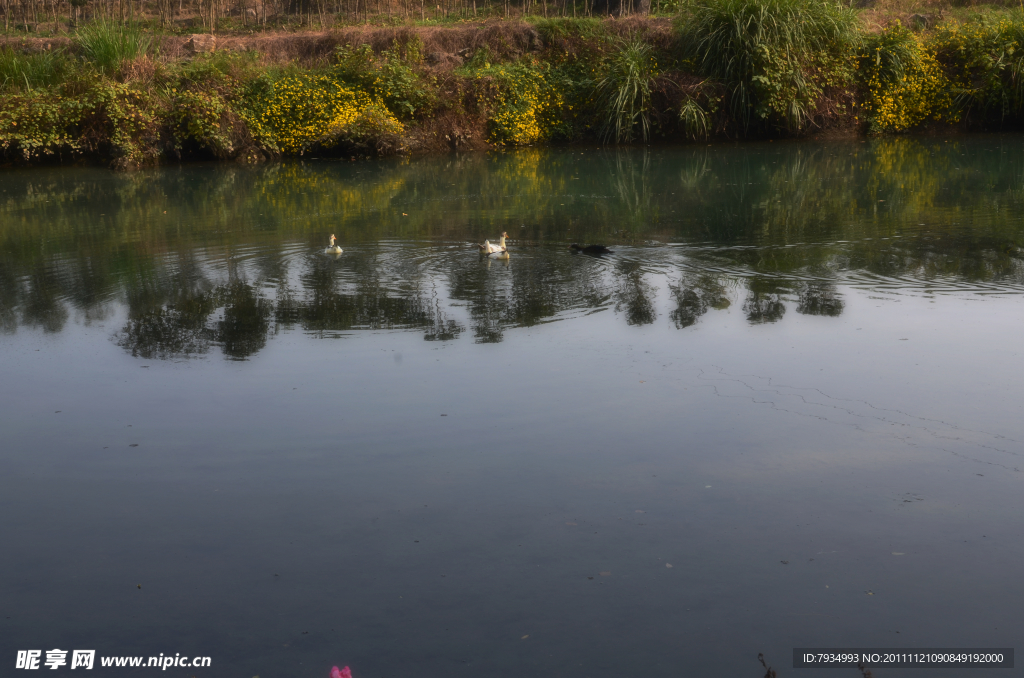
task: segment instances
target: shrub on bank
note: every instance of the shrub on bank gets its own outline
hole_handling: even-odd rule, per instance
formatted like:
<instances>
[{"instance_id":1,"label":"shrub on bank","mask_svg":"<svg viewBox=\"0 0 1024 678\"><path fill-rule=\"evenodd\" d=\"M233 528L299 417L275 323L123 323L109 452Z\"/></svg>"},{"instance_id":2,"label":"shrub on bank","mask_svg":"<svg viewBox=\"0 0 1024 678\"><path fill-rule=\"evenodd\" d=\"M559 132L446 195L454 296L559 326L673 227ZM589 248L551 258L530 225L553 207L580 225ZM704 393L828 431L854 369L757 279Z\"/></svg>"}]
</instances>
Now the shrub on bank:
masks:
<instances>
[{"instance_id":1,"label":"shrub on bank","mask_svg":"<svg viewBox=\"0 0 1024 678\"><path fill-rule=\"evenodd\" d=\"M932 47L920 40L916 34L897 23L870 39L860 59L860 69L864 79L864 106L868 114L869 129L873 132L901 132L912 128L929 119L956 123L960 116L955 106L951 84L936 59Z\"/></svg>"},{"instance_id":2,"label":"shrub on bank","mask_svg":"<svg viewBox=\"0 0 1024 678\"><path fill-rule=\"evenodd\" d=\"M593 138L612 143L668 138L792 134L829 124L853 124L855 111L869 133L900 133L930 122L996 125L1024 122L1024 11L1011 11L966 22L950 21L918 34L896 23L875 34L858 29L848 8L819 0L685 0L673 32L641 23L544 19L518 52L499 40L491 50L484 31L471 39L481 47L457 69L468 50L424 55L424 41L412 31L386 33L364 45L328 49L319 61L267 65L259 54L222 51L175 60L162 59L132 24L120 32L102 22L83 32L70 47L30 54L0 48L0 157L29 159L56 154L93 154L124 168L152 163L163 157L255 158L338 148L359 153L392 152L413 144L459 147L467 137L507 147Z\"/></svg>"},{"instance_id":3,"label":"shrub on bank","mask_svg":"<svg viewBox=\"0 0 1024 678\"><path fill-rule=\"evenodd\" d=\"M556 138L566 132L566 115L571 116L571 105L567 103L559 86L559 73L549 65L532 59L510 64L490 64L483 55L478 55L463 73L468 77L491 87L483 89L489 93L486 109L489 139L492 143L509 146L526 145Z\"/></svg>"},{"instance_id":4,"label":"shrub on bank","mask_svg":"<svg viewBox=\"0 0 1024 678\"><path fill-rule=\"evenodd\" d=\"M990 123L998 123L1008 120L1019 120L1024 108L1024 12L1018 9L994 19L981 18L967 23L952 21L941 24L929 39L928 44L949 81L957 110L967 117Z\"/></svg>"},{"instance_id":5,"label":"shrub on bank","mask_svg":"<svg viewBox=\"0 0 1024 678\"><path fill-rule=\"evenodd\" d=\"M239 112L254 138L261 140L265 145L286 154L301 154L315 147L333 147L343 142L372 143L399 136L403 130L403 126L380 100L374 100L365 92L345 87L329 75L303 74L281 78L241 106Z\"/></svg>"}]
</instances>

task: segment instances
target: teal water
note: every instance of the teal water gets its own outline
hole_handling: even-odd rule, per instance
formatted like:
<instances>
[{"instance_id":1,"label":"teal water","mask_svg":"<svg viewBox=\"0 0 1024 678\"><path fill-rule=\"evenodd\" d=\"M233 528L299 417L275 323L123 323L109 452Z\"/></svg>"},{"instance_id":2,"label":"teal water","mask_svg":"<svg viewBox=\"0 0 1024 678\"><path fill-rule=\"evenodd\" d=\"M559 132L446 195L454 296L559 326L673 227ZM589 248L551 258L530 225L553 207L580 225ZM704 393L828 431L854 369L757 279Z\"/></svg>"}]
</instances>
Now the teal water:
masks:
<instances>
[{"instance_id":1,"label":"teal water","mask_svg":"<svg viewBox=\"0 0 1024 678\"><path fill-rule=\"evenodd\" d=\"M261 167L187 166L124 174L80 167L0 172L0 661L11 667L19 649L95 649L98 656L210 655L210 669L168 668L166 676L327 676L332 665L351 665L355 678L417 676L761 676L760 651L782 676L860 675L853 669L792 669L793 647L1012 647L1020 637L1022 526L1024 248L1024 136L1005 136L612 150L595 148L370 162L313 161ZM508 261L480 258L475 243L510 235ZM610 255L572 254L571 242L606 244ZM332 232L346 251L336 258L322 254ZM877 669L876 678L921 674L910 669ZM992 675L958 667L929 676ZM96 676L133 673L96 666Z\"/></svg>"}]
</instances>

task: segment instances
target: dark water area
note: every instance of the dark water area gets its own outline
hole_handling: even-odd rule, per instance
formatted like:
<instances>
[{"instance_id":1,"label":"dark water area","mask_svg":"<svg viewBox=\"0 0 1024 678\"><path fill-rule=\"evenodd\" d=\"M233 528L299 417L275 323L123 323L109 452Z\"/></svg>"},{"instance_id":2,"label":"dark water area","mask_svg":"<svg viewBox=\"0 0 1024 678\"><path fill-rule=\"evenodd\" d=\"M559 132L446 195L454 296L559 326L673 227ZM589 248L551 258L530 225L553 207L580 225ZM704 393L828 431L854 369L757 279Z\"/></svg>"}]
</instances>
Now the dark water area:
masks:
<instances>
[{"instance_id":1,"label":"dark water area","mask_svg":"<svg viewBox=\"0 0 1024 678\"><path fill-rule=\"evenodd\" d=\"M261 167L192 166L123 174L81 167L0 172L0 675L35 675L13 668L20 650L96 649L96 675L328 677L332 665L351 665L355 678L490 676L764 676L758 652L783 676L861 676L855 668L793 669L793 647L1021 647L1024 549L1024 368L1024 137L1018 135L618 150L591 148L371 162L312 161ZM210 668L102 668L99 656L210 656ZM1011 676L1021 669L881 669L873 676ZM481 258L475 243L509 234L509 260ZM610 255L573 254L572 242L606 244ZM332 233L345 253L323 254Z\"/></svg>"}]
</instances>

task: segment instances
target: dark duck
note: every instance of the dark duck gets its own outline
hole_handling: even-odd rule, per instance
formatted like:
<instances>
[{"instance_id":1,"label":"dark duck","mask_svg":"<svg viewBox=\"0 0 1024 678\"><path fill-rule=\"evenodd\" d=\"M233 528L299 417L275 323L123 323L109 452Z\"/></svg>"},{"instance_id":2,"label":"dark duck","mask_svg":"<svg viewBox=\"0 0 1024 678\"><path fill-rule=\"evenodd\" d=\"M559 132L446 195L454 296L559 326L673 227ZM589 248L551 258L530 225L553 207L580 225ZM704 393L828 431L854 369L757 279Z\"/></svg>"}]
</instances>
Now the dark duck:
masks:
<instances>
[{"instance_id":1,"label":"dark duck","mask_svg":"<svg viewBox=\"0 0 1024 678\"><path fill-rule=\"evenodd\" d=\"M574 243L568 247L575 253L580 252L590 255L595 255L610 254L614 252L603 245L598 245L594 244L590 245L581 245Z\"/></svg>"}]
</instances>

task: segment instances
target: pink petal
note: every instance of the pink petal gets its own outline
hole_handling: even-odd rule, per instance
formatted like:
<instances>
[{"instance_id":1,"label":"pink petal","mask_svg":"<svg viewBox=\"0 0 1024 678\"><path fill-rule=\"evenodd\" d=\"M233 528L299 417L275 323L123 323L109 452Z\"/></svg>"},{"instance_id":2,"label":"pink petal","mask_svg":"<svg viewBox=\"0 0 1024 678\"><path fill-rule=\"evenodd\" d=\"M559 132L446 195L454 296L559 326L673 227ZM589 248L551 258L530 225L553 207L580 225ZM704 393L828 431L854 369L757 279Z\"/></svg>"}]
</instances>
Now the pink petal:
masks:
<instances>
[{"instance_id":1,"label":"pink petal","mask_svg":"<svg viewBox=\"0 0 1024 678\"><path fill-rule=\"evenodd\" d=\"M339 670L337 666L333 666L331 671L330 678L352 678L351 669L347 666L340 670Z\"/></svg>"}]
</instances>

